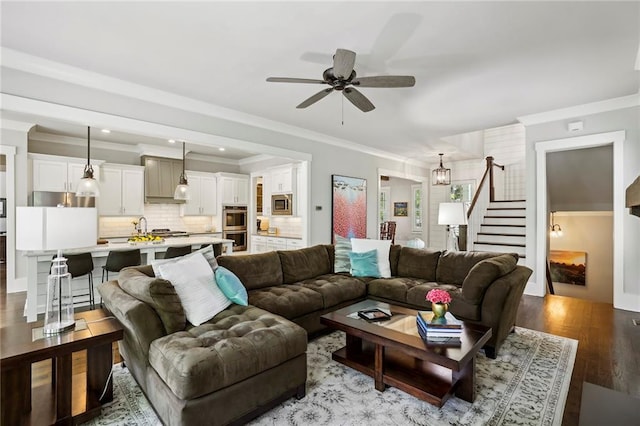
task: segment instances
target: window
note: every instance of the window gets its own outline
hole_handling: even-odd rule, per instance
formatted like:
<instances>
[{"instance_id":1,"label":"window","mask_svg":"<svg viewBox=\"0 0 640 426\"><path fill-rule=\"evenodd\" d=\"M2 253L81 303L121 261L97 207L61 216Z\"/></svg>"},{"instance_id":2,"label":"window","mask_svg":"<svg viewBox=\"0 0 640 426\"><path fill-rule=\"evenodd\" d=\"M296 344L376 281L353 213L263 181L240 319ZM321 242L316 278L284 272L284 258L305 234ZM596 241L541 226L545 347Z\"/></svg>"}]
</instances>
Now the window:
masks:
<instances>
[{"instance_id":1,"label":"window","mask_svg":"<svg viewBox=\"0 0 640 426\"><path fill-rule=\"evenodd\" d=\"M423 217L422 204L422 184L417 184L415 185L411 185L411 192L412 196L411 201L411 206L410 210L412 219L412 232L421 232L422 230Z\"/></svg>"}]
</instances>

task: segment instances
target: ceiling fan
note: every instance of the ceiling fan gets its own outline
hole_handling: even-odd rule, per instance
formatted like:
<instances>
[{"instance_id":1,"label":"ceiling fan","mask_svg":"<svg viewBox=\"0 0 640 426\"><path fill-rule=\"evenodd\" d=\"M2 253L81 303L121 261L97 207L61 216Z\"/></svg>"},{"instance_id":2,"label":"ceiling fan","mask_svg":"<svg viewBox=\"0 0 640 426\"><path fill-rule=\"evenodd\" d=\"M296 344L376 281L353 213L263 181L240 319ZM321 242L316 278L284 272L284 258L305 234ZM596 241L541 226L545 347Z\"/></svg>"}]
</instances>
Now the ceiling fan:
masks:
<instances>
[{"instance_id":1,"label":"ceiling fan","mask_svg":"<svg viewBox=\"0 0 640 426\"><path fill-rule=\"evenodd\" d=\"M345 49L337 49L333 59L334 65L324 71L322 80L284 77L270 77L265 80L269 82L324 84L332 86L315 94L299 104L296 108L305 108L315 103L328 95L335 90L342 91L344 95L351 103L364 112L368 112L376 108L356 87L395 88L402 87L411 87L415 85L415 78L411 76L383 76L357 77L354 68L356 53Z\"/></svg>"}]
</instances>

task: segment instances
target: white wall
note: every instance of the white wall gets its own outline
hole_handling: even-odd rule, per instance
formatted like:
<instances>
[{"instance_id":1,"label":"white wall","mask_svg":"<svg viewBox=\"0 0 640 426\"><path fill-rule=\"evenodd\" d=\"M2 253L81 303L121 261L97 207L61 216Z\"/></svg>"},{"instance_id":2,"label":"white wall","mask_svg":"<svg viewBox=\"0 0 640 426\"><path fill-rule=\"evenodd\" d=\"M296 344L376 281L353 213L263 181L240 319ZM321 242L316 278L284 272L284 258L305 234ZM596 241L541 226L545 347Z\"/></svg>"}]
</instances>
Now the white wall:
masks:
<instances>
[{"instance_id":1,"label":"white wall","mask_svg":"<svg viewBox=\"0 0 640 426\"><path fill-rule=\"evenodd\" d=\"M517 124L484 130L484 155L494 157L494 161L499 164L505 166L504 177L504 188L501 194L496 193L496 198L506 200L520 200L525 199L525 144L526 140L525 135L525 127L519 123Z\"/></svg>"},{"instance_id":2,"label":"white wall","mask_svg":"<svg viewBox=\"0 0 640 426\"><path fill-rule=\"evenodd\" d=\"M587 253L586 264L586 286L559 283L554 282L554 290L557 295L574 297L606 303L613 303L613 212L556 212L554 221L561 226L564 236L550 239L550 250L582 251Z\"/></svg>"},{"instance_id":3,"label":"white wall","mask_svg":"<svg viewBox=\"0 0 640 426\"><path fill-rule=\"evenodd\" d=\"M537 232L536 225L536 155L535 146L537 142L624 130L627 134L623 146L622 177L624 189L629 186L640 173L640 106L582 116L573 117L546 123L530 125L526 126L526 157L527 173L526 177L527 211L527 265L535 265L537 261L535 253L536 249L535 237ZM623 249L620 255L624 258L623 281L623 292L633 296L634 301L640 296L640 218L625 213L621 224L623 239ZM583 121L584 127L583 131L569 133L567 129L567 123L578 119ZM534 271L530 281L537 282L544 279L544 271ZM633 310L640 311L640 304L634 302L634 306L629 306Z\"/></svg>"}]
</instances>

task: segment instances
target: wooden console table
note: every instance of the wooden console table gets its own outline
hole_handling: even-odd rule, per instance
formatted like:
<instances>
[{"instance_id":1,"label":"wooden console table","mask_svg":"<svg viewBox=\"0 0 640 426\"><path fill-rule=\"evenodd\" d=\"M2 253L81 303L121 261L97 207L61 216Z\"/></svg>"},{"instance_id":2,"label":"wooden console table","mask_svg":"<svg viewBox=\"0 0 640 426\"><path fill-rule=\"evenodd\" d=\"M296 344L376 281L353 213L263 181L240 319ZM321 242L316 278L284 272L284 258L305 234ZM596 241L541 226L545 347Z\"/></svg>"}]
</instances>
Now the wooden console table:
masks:
<instances>
[{"instance_id":1,"label":"wooden console table","mask_svg":"<svg viewBox=\"0 0 640 426\"><path fill-rule=\"evenodd\" d=\"M84 319L88 325L85 329L49 336L32 342L32 329L42 326L42 322L13 324L0 329L1 380L1 399L2 413L1 423L5 425L51 425L69 425L85 421L100 414L102 404L113 400L113 387L110 375L113 363L112 354L112 343L123 338L123 329L119 322L104 310L98 310L76 313L76 319ZM86 405L83 413L72 415L72 353L87 350L86 396ZM44 385L32 389L32 363L52 358L53 366L52 385ZM36 404L32 409L32 398Z\"/></svg>"}]
</instances>

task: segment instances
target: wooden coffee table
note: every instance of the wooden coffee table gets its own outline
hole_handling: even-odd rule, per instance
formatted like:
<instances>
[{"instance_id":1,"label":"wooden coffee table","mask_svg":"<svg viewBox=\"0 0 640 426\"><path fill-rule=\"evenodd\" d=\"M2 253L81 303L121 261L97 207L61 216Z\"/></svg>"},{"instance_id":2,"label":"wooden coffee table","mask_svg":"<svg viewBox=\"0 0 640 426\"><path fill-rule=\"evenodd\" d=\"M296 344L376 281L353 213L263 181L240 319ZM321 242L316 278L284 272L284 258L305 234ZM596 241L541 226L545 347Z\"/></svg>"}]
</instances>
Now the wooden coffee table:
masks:
<instances>
[{"instance_id":1,"label":"wooden coffee table","mask_svg":"<svg viewBox=\"0 0 640 426\"><path fill-rule=\"evenodd\" d=\"M418 311L371 300L366 300L321 316L321 322L331 328L346 332L346 346L334 352L332 356L334 360L373 377L377 391L383 391L388 384L432 404L441 407L452 394L466 401L473 402L475 398L475 365L477 353L491 337L491 328L464 322L460 345L454 346L426 344L418 334L415 319ZM391 310L392 316L391 320L380 322L370 322L356 317L358 310L377 308Z\"/></svg>"},{"instance_id":2,"label":"wooden coffee table","mask_svg":"<svg viewBox=\"0 0 640 426\"><path fill-rule=\"evenodd\" d=\"M0 330L1 378L1 398L2 412L0 423L4 425L44 424L69 425L83 422L100 414L102 404L113 400L112 378L110 374L113 362L112 357L112 343L123 338L123 329L120 323L104 309L75 313L76 320L86 320L86 328L54 335L33 341L33 329L42 326L42 322L12 324ZM86 386L80 386L84 391L84 395L72 395L72 353L87 350L87 359ZM39 386L32 389L32 371L31 364L46 359L53 359L53 372L52 383ZM72 413L72 409L77 405L76 401L81 405L79 413Z\"/></svg>"}]
</instances>

